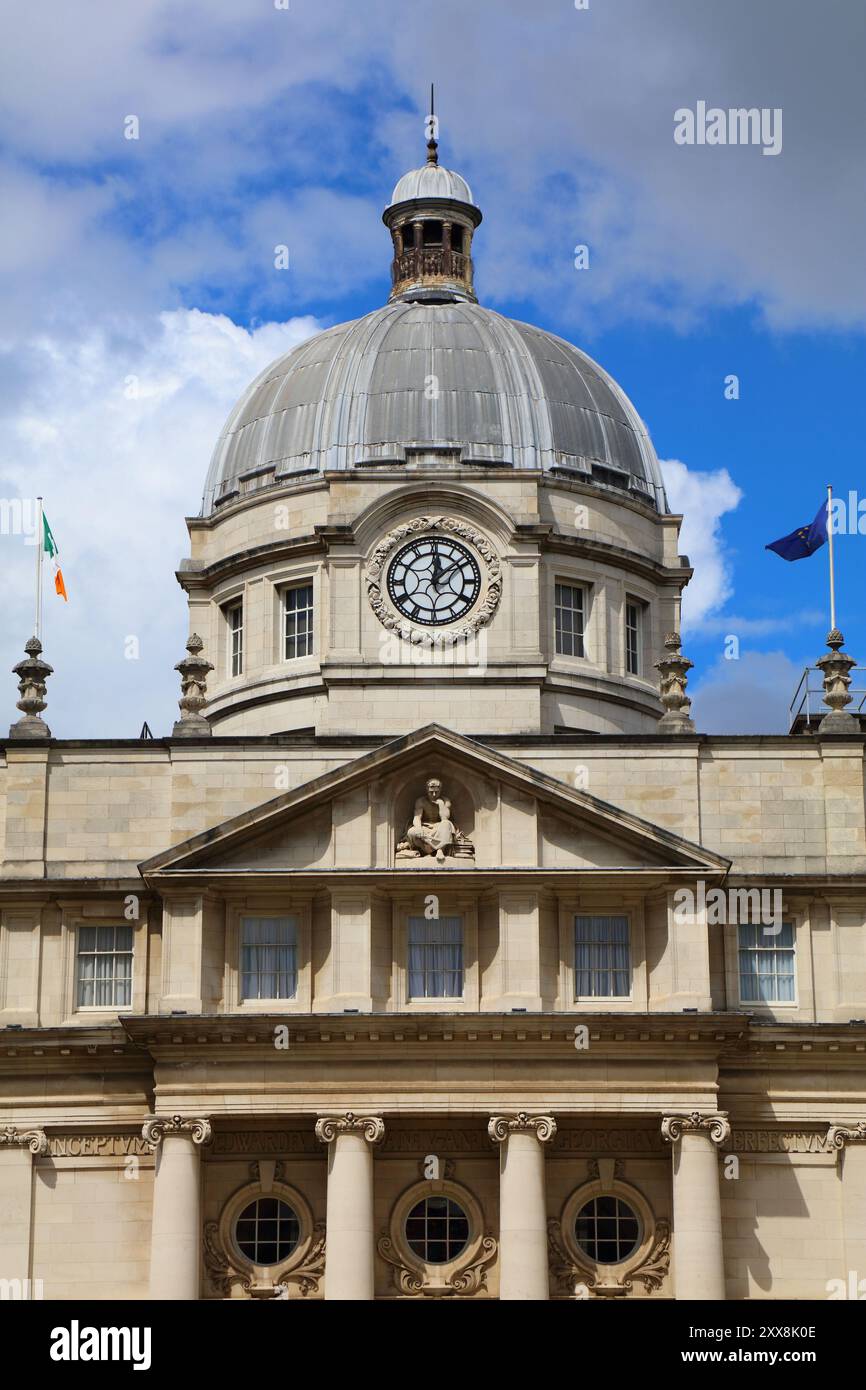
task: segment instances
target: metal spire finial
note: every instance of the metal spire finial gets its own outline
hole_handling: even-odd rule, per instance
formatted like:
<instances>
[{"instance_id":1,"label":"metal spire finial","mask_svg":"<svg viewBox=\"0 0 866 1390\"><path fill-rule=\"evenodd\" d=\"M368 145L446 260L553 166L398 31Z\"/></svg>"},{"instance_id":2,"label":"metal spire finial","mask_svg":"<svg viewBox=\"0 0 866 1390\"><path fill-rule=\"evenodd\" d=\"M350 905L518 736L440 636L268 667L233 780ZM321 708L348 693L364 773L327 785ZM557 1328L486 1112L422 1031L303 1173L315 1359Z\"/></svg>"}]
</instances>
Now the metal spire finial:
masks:
<instances>
[{"instance_id":1,"label":"metal spire finial","mask_svg":"<svg viewBox=\"0 0 866 1390\"><path fill-rule=\"evenodd\" d=\"M427 145L427 164L438 165L438 125L435 113L435 101L434 84L431 83L430 112L427 123L428 140Z\"/></svg>"}]
</instances>

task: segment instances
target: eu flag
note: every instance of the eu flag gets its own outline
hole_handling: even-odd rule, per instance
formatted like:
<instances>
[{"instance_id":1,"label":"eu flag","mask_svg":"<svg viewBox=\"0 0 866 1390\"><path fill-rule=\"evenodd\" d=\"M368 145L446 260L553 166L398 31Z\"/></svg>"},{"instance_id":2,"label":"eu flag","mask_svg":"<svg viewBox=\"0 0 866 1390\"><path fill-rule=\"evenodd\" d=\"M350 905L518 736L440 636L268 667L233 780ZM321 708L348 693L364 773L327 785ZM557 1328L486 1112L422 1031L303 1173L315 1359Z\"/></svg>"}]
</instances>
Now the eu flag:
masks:
<instances>
[{"instance_id":1,"label":"eu flag","mask_svg":"<svg viewBox=\"0 0 866 1390\"><path fill-rule=\"evenodd\" d=\"M811 555L826 542L828 533L828 502L824 501L810 526L806 524L790 534L765 546L766 549L773 551L788 561L794 561Z\"/></svg>"}]
</instances>

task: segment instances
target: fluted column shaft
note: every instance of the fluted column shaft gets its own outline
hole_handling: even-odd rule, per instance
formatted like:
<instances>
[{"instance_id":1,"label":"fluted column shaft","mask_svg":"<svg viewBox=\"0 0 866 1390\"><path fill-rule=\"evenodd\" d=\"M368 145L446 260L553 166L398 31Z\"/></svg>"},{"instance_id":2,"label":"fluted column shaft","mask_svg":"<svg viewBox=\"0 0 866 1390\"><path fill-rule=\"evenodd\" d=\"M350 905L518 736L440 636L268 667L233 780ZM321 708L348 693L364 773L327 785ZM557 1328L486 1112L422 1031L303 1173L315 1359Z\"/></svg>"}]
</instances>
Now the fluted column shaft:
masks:
<instances>
[{"instance_id":1,"label":"fluted column shaft","mask_svg":"<svg viewBox=\"0 0 866 1390\"><path fill-rule=\"evenodd\" d=\"M327 1182L325 1300L371 1301L375 1296L374 1182L373 1147L385 1135L382 1119L374 1116L356 1116L350 1112L342 1116L324 1117L316 1123L316 1134L320 1141L328 1144L328 1177Z\"/></svg>"},{"instance_id":2,"label":"fluted column shaft","mask_svg":"<svg viewBox=\"0 0 866 1390\"><path fill-rule=\"evenodd\" d=\"M723 1301L726 1296L717 1146L728 1137L730 1130L725 1114L693 1112L688 1115L668 1116L662 1122L662 1136L673 1145L673 1232L676 1299Z\"/></svg>"},{"instance_id":3,"label":"fluted column shaft","mask_svg":"<svg viewBox=\"0 0 866 1390\"><path fill-rule=\"evenodd\" d=\"M201 1210L201 1145L210 1141L212 1128L207 1120L176 1117L167 1120L153 1119L144 1122L143 1137L156 1151L151 1243L150 1298L157 1300L186 1301L197 1300L200 1294Z\"/></svg>"},{"instance_id":4,"label":"fluted column shaft","mask_svg":"<svg viewBox=\"0 0 866 1390\"><path fill-rule=\"evenodd\" d=\"M489 1123L488 1132L492 1140L500 1145L500 1253L499 1270L500 1300L545 1300L549 1298L549 1277L544 1145L557 1132L553 1117L519 1114L509 1116L493 1116Z\"/></svg>"}]
</instances>

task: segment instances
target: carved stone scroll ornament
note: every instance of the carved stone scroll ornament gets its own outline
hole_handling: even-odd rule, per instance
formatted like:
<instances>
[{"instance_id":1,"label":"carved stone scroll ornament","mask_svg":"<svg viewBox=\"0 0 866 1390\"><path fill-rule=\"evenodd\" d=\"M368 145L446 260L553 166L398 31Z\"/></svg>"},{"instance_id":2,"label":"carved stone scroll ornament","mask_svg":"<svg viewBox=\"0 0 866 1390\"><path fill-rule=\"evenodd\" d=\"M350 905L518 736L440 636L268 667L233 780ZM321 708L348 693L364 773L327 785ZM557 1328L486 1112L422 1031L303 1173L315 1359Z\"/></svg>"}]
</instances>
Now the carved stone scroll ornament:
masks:
<instances>
[{"instance_id":1,"label":"carved stone scroll ornament","mask_svg":"<svg viewBox=\"0 0 866 1390\"><path fill-rule=\"evenodd\" d=\"M550 1218L547 1229L549 1261L551 1273L559 1290L575 1298L580 1285L602 1297L631 1293L636 1281L642 1283L650 1295L660 1287L669 1273L671 1254L671 1227L667 1219L656 1222L652 1243L643 1257L618 1280L604 1283L600 1270L594 1271L581 1265L571 1256L564 1243L560 1222Z\"/></svg>"},{"instance_id":2,"label":"carved stone scroll ornament","mask_svg":"<svg viewBox=\"0 0 866 1390\"><path fill-rule=\"evenodd\" d=\"M828 1145L832 1149L841 1150L849 1143L866 1143L866 1121L861 1121L852 1127L833 1125L828 1129L827 1138Z\"/></svg>"},{"instance_id":3,"label":"carved stone scroll ornament","mask_svg":"<svg viewBox=\"0 0 866 1390\"><path fill-rule=\"evenodd\" d=\"M341 1134L360 1131L369 1144L378 1144L384 1136L384 1123L380 1116L360 1116L348 1111L345 1115L322 1117L316 1122L315 1131L316 1136L321 1142L329 1144Z\"/></svg>"},{"instance_id":4,"label":"carved stone scroll ornament","mask_svg":"<svg viewBox=\"0 0 866 1390\"><path fill-rule=\"evenodd\" d=\"M326 1230L324 1221L316 1223L299 1259L286 1271L278 1272L274 1284L257 1284L253 1270L243 1268L229 1256L222 1239L218 1221L206 1222L203 1237L203 1259L210 1283L215 1292L229 1298L244 1295L255 1298L279 1298L282 1291L294 1285L302 1297L318 1293L325 1270Z\"/></svg>"},{"instance_id":5,"label":"carved stone scroll ornament","mask_svg":"<svg viewBox=\"0 0 866 1390\"><path fill-rule=\"evenodd\" d=\"M395 1289L406 1297L462 1297L471 1296L487 1287L487 1268L496 1256L498 1245L492 1233L488 1232L481 1238L478 1248L471 1261L448 1276L442 1284L435 1284L423 1270L409 1265L395 1241L387 1234L382 1235L377 1244L378 1253L394 1270L393 1278Z\"/></svg>"},{"instance_id":6,"label":"carved stone scroll ornament","mask_svg":"<svg viewBox=\"0 0 866 1390\"><path fill-rule=\"evenodd\" d=\"M421 516L394 529L385 536L373 551L366 568L367 599L383 626L414 645L445 646L464 640L471 640L476 632L490 620L500 601L502 592L501 562L496 552L485 536L470 525L453 516ZM405 539L423 532L443 532L457 536L470 543L486 563L486 590L481 601L467 618L458 624L440 629L417 627L394 611L383 595L383 571L393 550Z\"/></svg>"},{"instance_id":7,"label":"carved stone scroll ornament","mask_svg":"<svg viewBox=\"0 0 866 1390\"><path fill-rule=\"evenodd\" d=\"M726 1112L703 1113L697 1110L689 1113L667 1116L662 1120L661 1131L664 1140L672 1143L678 1141L684 1133L706 1131L714 1144L720 1145L726 1142L730 1135L730 1126Z\"/></svg>"},{"instance_id":8,"label":"carved stone scroll ornament","mask_svg":"<svg viewBox=\"0 0 866 1390\"><path fill-rule=\"evenodd\" d=\"M177 1115L170 1117L152 1117L146 1120L142 1128L142 1137L153 1150L159 1146L165 1136L188 1136L195 1145L209 1144L212 1139L212 1128L209 1120L202 1118L190 1118Z\"/></svg>"},{"instance_id":9,"label":"carved stone scroll ornament","mask_svg":"<svg viewBox=\"0 0 866 1390\"><path fill-rule=\"evenodd\" d=\"M446 857L458 860L473 861L475 856L475 847L452 821L452 801L444 795L441 781L435 777L429 777L414 804L413 816L402 839L398 841L396 855L397 860L416 859L424 857L434 858L438 864L444 863Z\"/></svg>"},{"instance_id":10,"label":"carved stone scroll ornament","mask_svg":"<svg viewBox=\"0 0 866 1390\"><path fill-rule=\"evenodd\" d=\"M27 1147L32 1154L39 1156L47 1156L49 1152L49 1143L45 1132L39 1129L20 1131L13 1126L0 1127L0 1146L5 1145L11 1147Z\"/></svg>"},{"instance_id":11,"label":"carved stone scroll ornament","mask_svg":"<svg viewBox=\"0 0 866 1390\"><path fill-rule=\"evenodd\" d=\"M493 1142L502 1143L513 1133L534 1131L536 1137L540 1143L545 1143L553 1139L556 1134L557 1128L555 1119L550 1116L530 1116L526 1111L511 1115L491 1117L488 1126L488 1135Z\"/></svg>"}]
</instances>

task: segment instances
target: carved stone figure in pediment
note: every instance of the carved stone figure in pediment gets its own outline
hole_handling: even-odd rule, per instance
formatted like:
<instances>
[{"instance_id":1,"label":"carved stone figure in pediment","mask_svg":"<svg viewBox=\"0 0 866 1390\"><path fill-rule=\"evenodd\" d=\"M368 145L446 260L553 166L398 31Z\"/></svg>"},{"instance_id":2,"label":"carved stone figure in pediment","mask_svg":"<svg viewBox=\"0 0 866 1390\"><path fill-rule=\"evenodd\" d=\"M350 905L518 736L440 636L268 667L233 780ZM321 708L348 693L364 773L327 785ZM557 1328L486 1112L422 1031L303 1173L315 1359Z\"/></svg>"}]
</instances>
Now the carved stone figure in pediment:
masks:
<instances>
[{"instance_id":1,"label":"carved stone figure in pediment","mask_svg":"<svg viewBox=\"0 0 866 1390\"><path fill-rule=\"evenodd\" d=\"M443 864L447 858L474 859L474 846L461 832L452 819L452 804L450 799L444 796L441 781L434 776L426 780L424 792L415 800L412 819L397 847L396 858L404 859L434 858L438 864Z\"/></svg>"}]
</instances>

